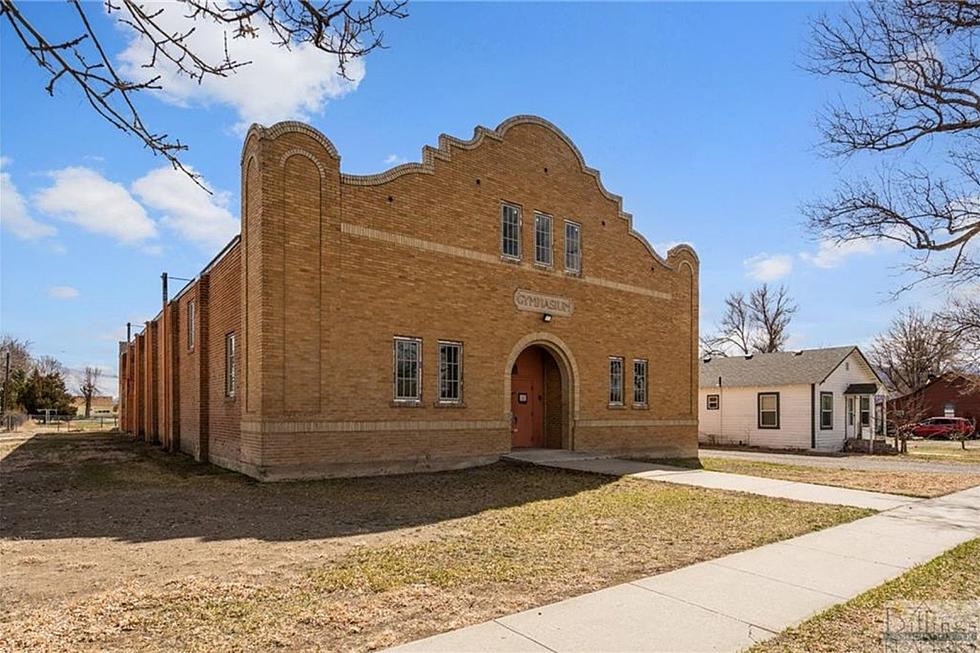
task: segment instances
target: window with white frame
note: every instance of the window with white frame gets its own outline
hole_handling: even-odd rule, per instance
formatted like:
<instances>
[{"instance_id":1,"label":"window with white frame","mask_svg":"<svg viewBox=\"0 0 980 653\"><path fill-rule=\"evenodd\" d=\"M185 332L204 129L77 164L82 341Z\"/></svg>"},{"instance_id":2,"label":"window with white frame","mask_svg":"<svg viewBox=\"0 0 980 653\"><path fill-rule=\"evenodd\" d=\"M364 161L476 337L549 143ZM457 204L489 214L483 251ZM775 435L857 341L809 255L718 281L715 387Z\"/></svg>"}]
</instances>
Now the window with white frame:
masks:
<instances>
[{"instance_id":1,"label":"window with white frame","mask_svg":"<svg viewBox=\"0 0 980 653\"><path fill-rule=\"evenodd\" d=\"M763 429L778 429L780 421L779 408L779 393L758 393L758 428Z\"/></svg>"},{"instance_id":2,"label":"window with white frame","mask_svg":"<svg viewBox=\"0 0 980 653\"><path fill-rule=\"evenodd\" d=\"M828 430L833 428L833 392L820 392L820 428L823 430Z\"/></svg>"},{"instance_id":3,"label":"window with white frame","mask_svg":"<svg viewBox=\"0 0 980 653\"><path fill-rule=\"evenodd\" d=\"M501 252L504 257L516 259L520 259L521 255L521 213L519 208L515 206L507 204L501 204Z\"/></svg>"},{"instance_id":4,"label":"window with white frame","mask_svg":"<svg viewBox=\"0 0 980 653\"><path fill-rule=\"evenodd\" d=\"M862 427L870 426L870 397L866 396L860 396L860 422Z\"/></svg>"},{"instance_id":5,"label":"window with white frame","mask_svg":"<svg viewBox=\"0 0 980 653\"><path fill-rule=\"evenodd\" d=\"M439 402L447 404L457 404L462 402L462 382L463 348L462 343L456 342L440 341L439 346Z\"/></svg>"},{"instance_id":6,"label":"window with white frame","mask_svg":"<svg viewBox=\"0 0 980 653\"><path fill-rule=\"evenodd\" d=\"M624 390L623 386L624 382L624 360L620 357L610 357L609 362L609 405L619 406L623 405L624 399Z\"/></svg>"},{"instance_id":7,"label":"window with white frame","mask_svg":"<svg viewBox=\"0 0 980 653\"><path fill-rule=\"evenodd\" d=\"M706 396L706 410L718 410L720 406L720 395L716 394L710 394Z\"/></svg>"},{"instance_id":8,"label":"window with white frame","mask_svg":"<svg viewBox=\"0 0 980 653\"><path fill-rule=\"evenodd\" d=\"M235 333L231 332L225 335L225 396L231 398L235 397L236 391L236 369L235 365L236 343Z\"/></svg>"},{"instance_id":9,"label":"window with white frame","mask_svg":"<svg viewBox=\"0 0 980 653\"><path fill-rule=\"evenodd\" d=\"M955 417L955 406L952 402L948 402L944 404L944 417Z\"/></svg>"},{"instance_id":10,"label":"window with white frame","mask_svg":"<svg viewBox=\"0 0 980 653\"><path fill-rule=\"evenodd\" d=\"M553 261L552 254L552 220L551 216L545 214L535 213L535 263L543 265L551 266Z\"/></svg>"},{"instance_id":11,"label":"window with white frame","mask_svg":"<svg viewBox=\"0 0 980 653\"><path fill-rule=\"evenodd\" d=\"M581 272L582 266L581 233L581 225L570 221L565 221L565 228L564 250L565 266L565 270L577 273Z\"/></svg>"},{"instance_id":12,"label":"window with white frame","mask_svg":"<svg viewBox=\"0 0 980 653\"><path fill-rule=\"evenodd\" d=\"M393 344L394 352L394 400L398 402L421 402L421 340L416 338L396 337Z\"/></svg>"},{"instance_id":13,"label":"window with white frame","mask_svg":"<svg viewBox=\"0 0 980 653\"><path fill-rule=\"evenodd\" d=\"M187 305L187 347L188 351L193 351L195 344L195 339L196 335L195 328L195 318L196 304L194 300L190 300Z\"/></svg>"},{"instance_id":14,"label":"window with white frame","mask_svg":"<svg viewBox=\"0 0 980 653\"><path fill-rule=\"evenodd\" d=\"M633 404L639 406L647 406L648 395L647 372L648 368L647 361L643 359L634 359L633 364Z\"/></svg>"}]
</instances>

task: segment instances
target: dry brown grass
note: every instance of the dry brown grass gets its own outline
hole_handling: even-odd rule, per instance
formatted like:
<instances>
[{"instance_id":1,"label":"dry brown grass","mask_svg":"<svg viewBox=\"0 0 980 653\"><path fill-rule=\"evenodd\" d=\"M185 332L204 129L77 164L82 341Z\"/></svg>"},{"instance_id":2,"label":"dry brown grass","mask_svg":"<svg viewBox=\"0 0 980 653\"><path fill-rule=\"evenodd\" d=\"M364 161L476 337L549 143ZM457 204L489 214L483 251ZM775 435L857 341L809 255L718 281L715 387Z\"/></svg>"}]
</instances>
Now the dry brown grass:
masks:
<instances>
[{"instance_id":1,"label":"dry brown grass","mask_svg":"<svg viewBox=\"0 0 980 653\"><path fill-rule=\"evenodd\" d=\"M8 451L3 461L2 542L4 593L0 606L0 650L369 650L410 640L854 519L869 511L548 469L503 464L449 473L303 483L261 484L115 437L86 435L45 439Z\"/></svg>"},{"instance_id":2,"label":"dry brown grass","mask_svg":"<svg viewBox=\"0 0 980 653\"><path fill-rule=\"evenodd\" d=\"M913 440L908 442L908 454L913 459L931 462L942 462L954 464L961 463L971 463L976 464L980 463L980 440L967 440L965 449L959 441L945 441Z\"/></svg>"},{"instance_id":3,"label":"dry brown grass","mask_svg":"<svg viewBox=\"0 0 980 653\"><path fill-rule=\"evenodd\" d=\"M980 485L980 474L942 473L911 471L880 471L837 469L823 467L788 464L701 456L701 465L707 470L834 486L919 497L934 497Z\"/></svg>"},{"instance_id":4,"label":"dry brown grass","mask_svg":"<svg viewBox=\"0 0 980 653\"><path fill-rule=\"evenodd\" d=\"M915 568L896 579L816 616L797 627L783 632L775 638L749 649L751 653L845 653L883 650L881 637L885 629L886 606L897 601L921 601L927 603L937 601L977 601L972 610L972 624L976 628L980 603L980 539L974 539L921 566ZM942 643L921 642L921 647L915 648L915 642L908 642L893 650L914 651L976 651L968 641L945 648Z\"/></svg>"}]
</instances>

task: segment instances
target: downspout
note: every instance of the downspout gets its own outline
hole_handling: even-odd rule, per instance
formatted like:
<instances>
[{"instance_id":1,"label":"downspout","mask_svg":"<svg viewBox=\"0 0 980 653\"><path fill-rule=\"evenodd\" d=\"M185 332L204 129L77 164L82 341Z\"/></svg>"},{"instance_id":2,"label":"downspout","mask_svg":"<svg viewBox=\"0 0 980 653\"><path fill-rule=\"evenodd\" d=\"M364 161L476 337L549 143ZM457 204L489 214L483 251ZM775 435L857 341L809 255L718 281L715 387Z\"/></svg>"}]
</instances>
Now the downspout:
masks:
<instances>
[{"instance_id":1,"label":"downspout","mask_svg":"<svg viewBox=\"0 0 980 653\"><path fill-rule=\"evenodd\" d=\"M811 382L811 400L810 404L811 432L811 449L816 449L816 428L815 421L816 417L815 410L815 384Z\"/></svg>"}]
</instances>

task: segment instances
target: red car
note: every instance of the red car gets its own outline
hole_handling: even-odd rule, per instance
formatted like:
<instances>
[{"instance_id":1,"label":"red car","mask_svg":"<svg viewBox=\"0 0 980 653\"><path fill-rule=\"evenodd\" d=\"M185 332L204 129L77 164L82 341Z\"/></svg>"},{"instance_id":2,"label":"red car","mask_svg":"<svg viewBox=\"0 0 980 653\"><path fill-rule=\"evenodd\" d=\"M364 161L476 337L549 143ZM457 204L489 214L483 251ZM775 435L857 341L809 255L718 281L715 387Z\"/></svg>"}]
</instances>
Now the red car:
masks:
<instances>
[{"instance_id":1,"label":"red car","mask_svg":"<svg viewBox=\"0 0 980 653\"><path fill-rule=\"evenodd\" d=\"M965 436L969 436L974 430L973 422L964 418L952 417L933 417L913 425L910 429L912 435L928 439L932 438L947 439L958 439Z\"/></svg>"}]
</instances>

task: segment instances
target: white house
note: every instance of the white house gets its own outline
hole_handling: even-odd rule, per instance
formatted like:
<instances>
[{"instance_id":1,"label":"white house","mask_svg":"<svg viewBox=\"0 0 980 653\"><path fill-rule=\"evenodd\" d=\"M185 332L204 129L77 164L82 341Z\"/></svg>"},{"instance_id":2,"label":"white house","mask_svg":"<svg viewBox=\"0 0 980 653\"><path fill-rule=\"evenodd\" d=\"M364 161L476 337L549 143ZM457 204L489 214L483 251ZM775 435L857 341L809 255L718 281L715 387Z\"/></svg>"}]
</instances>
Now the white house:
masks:
<instances>
[{"instance_id":1,"label":"white house","mask_svg":"<svg viewBox=\"0 0 980 653\"><path fill-rule=\"evenodd\" d=\"M700 365L699 420L699 439L702 444L727 444L792 449L841 450L846 439L870 439L873 434L879 433L885 420L885 385L856 346L840 347L742 356L705 358Z\"/></svg>"}]
</instances>

